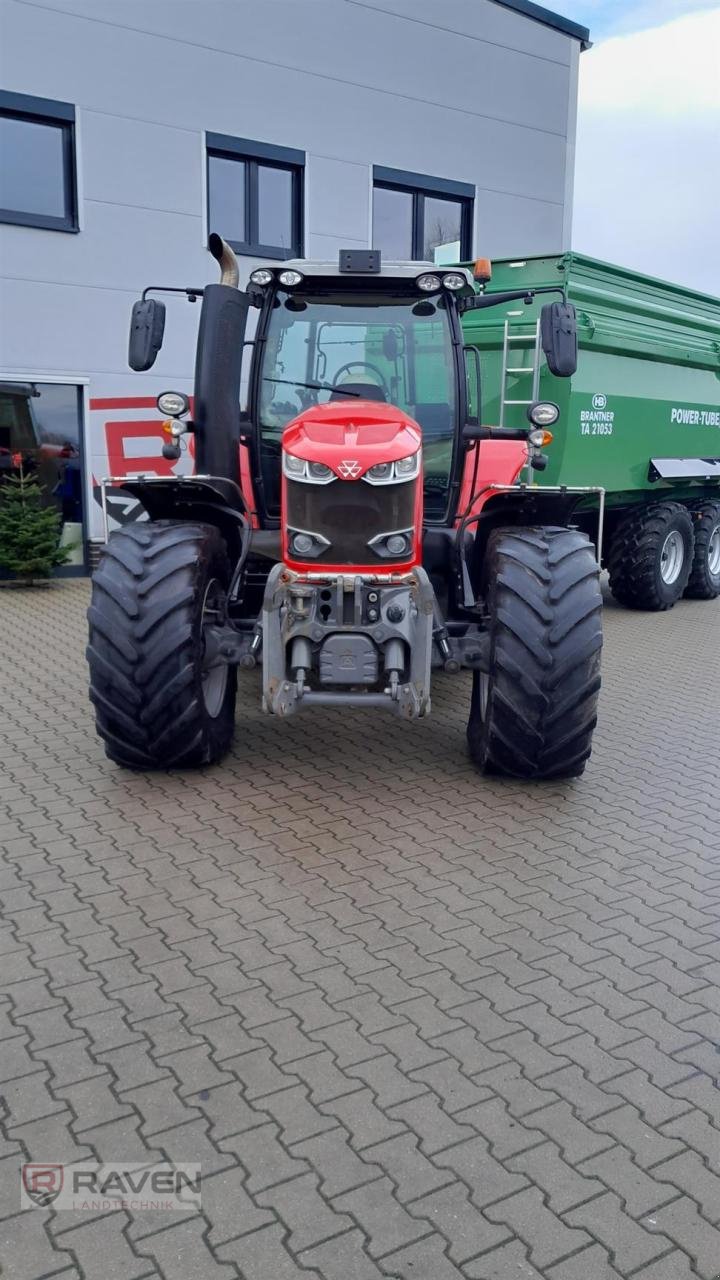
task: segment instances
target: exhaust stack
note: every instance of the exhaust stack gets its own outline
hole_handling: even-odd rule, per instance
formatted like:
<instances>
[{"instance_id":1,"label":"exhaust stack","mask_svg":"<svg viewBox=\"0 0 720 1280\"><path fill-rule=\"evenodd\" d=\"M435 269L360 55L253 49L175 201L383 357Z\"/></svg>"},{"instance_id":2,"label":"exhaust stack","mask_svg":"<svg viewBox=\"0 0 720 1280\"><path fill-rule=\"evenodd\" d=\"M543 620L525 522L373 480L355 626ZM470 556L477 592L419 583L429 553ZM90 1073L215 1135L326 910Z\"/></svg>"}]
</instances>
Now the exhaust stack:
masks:
<instances>
[{"instance_id":1,"label":"exhaust stack","mask_svg":"<svg viewBox=\"0 0 720 1280\"><path fill-rule=\"evenodd\" d=\"M248 295L238 289L239 269L236 257L229 245L218 235L214 233L209 236L208 248L221 267L221 283L205 285L198 335L195 374L194 413L197 473L218 476L239 483L240 382L244 339L249 300Z\"/></svg>"},{"instance_id":2,"label":"exhaust stack","mask_svg":"<svg viewBox=\"0 0 720 1280\"><path fill-rule=\"evenodd\" d=\"M220 284L235 288L239 286L239 267L237 259L232 249L224 239L216 233L211 233L208 242L208 248L212 255L219 263L221 270Z\"/></svg>"}]
</instances>

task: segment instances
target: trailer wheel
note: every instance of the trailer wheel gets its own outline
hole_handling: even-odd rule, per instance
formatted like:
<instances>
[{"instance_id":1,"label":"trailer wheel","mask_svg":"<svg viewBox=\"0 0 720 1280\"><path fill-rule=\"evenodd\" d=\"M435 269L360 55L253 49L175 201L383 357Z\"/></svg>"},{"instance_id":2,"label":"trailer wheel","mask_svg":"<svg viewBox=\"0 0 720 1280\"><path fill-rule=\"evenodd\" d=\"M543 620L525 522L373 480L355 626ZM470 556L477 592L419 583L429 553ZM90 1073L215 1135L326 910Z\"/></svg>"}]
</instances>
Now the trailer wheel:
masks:
<instances>
[{"instance_id":1,"label":"trailer wheel","mask_svg":"<svg viewBox=\"0 0 720 1280\"><path fill-rule=\"evenodd\" d=\"M602 603L597 562L589 538L576 530L544 527L496 530L490 537L485 560L485 597L490 617L490 673L475 672L467 735L471 756L482 772L540 779L580 776L590 755L600 682L600 656L602 644Z\"/></svg>"},{"instance_id":2,"label":"trailer wheel","mask_svg":"<svg viewBox=\"0 0 720 1280\"><path fill-rule=\"evenodd\" d=\"M678 503L669 501L649 504L627 514L618 525L612 538L607 559L610 589L617 602L631 608L658 611L670 609L685 592L692 568L694 538L692 520L686 508Z\"/></svg>"},{"instance_id":3,"label":"trailer wheel","mask_svg":"<svg viewBox=\"0 0 720 1280\"><path fill-rule=\"evenodd\" d=\"M87 655L90 671L90 697L96 708L96 726L110 760L132 769L161 769L204 765L218 760L229 749L233 734L236 691L236 670L225 665L209 666L205 659L205 630L223 611L231 572L225 543L217 528L205 524L158 521L127 526L112 535L93 576Z\"/></svg>"},{"instance_id":4,"label":"trailer wheel","mask_svg":"<svg viewBox=\"0 0 720 1280\"><path fill-rule=\"evenodd\" d=\"M702 599L711 599L720 596L720 503L709 502L696 507L691 513L694 528L695 546L691 572L685 594L687 598Z\"/></svg>"}]
</instances>

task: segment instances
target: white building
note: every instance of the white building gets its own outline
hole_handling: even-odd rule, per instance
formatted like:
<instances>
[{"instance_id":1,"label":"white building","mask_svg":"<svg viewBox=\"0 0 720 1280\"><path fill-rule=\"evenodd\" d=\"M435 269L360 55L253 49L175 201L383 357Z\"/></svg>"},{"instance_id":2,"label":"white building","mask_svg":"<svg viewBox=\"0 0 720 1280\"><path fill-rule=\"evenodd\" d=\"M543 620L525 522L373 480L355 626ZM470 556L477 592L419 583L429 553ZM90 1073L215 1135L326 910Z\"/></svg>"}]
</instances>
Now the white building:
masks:
<instances>
[{"instance_id":1,"label":"white building","mask_svg":"<svg viewBox=\"0 0 720 1280\"><path fill-rule=\"evenodd\" d=\"M100 537L98 482L103 475L164 468L154 396L169 385L191 391L197 307L170 300L165 350L153 373L132 374L126 364L128 318L132 302L147 284L199 285L216 278L216 267L205 248L209 229L225 235L249 268L264 256L334 257L339 247L377 246L393 257L432 257L439 244L465 257L555 252L570 245L578 61L589 32L527 0L43 0L0 0L0 469L35 465L63 511L72 539Z\"/></svg>"}]
</instances>

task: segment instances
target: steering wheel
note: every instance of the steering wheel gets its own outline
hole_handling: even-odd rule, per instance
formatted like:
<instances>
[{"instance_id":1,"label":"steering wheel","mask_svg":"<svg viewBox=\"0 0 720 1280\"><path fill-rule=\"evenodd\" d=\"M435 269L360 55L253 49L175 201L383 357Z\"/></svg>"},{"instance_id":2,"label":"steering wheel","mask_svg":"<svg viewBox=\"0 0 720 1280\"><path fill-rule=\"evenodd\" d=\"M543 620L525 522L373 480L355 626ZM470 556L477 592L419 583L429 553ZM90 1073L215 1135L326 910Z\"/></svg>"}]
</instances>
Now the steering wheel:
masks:
<instances>
[{"instance_id":1,"label":"steering wheel","mask_svg":"<svg viewBox=\"0 0 720 1280\"><path fill-rule=\"evenodd\" d=\"M375 365L366 361L353 361L343 365L336 371L332 385L334 389L339 387L338 380L343 373L348 372L354 367L358 367L365 370L370 370L373 375L377 378L378 384L385 394L386 398L389 398L388 388L386 384L381 370Z\"/></svg>"}]
</instances>

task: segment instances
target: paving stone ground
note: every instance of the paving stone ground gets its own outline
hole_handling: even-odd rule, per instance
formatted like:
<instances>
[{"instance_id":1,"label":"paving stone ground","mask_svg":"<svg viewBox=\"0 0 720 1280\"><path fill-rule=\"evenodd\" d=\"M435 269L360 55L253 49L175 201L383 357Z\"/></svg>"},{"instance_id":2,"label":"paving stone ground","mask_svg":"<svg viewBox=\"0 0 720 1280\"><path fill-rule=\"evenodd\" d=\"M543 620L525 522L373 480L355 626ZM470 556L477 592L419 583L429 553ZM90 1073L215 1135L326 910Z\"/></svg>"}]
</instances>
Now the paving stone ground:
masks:
<instances>
[{"instance_id":1,"label":"paving stone ground","mask_svg":"<svg viewBox=\"0 0 720 1280\"><path fill-rule=\"evenodd\" d=\"M0 592L0 826L1 1042L0 1249L11 1280L382 1280L714 1280L720 1273L720 604L683 603L666 615L632 614L607 603L604 687L595 751L583 780L538 786L479 777L466 758L464 736L468 679L438 678L431 720L407 727L371 713L318 712L285 724L261 716L255 675L242 677L235 751L223 766L198 773L134 775L109 764L93 731L83 655L87 585L67 581L42 592ZM26 1161L70 1162L82 1159L199 1161L204 1175L201 1213L19 1211L19 1166Z\"/></svg>"}]
</instances>

